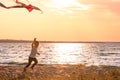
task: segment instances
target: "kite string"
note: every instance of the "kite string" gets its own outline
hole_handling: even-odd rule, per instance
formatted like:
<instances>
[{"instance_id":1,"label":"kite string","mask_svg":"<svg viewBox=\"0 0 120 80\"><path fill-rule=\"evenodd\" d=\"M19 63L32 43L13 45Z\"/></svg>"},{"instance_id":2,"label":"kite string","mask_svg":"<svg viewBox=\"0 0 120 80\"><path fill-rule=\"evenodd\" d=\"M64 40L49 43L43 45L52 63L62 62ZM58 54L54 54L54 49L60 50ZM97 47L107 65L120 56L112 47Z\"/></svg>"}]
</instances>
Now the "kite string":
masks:
<instances>
[{"instance_id":1,"label":"kite string","mask_svg":"<svg viewBox=\"0 0 120 80\"><path fill-rule=\"evenodd\" d=\"M29 3L31 3L27 0L25 0Z\"/></svg>"},{"instance_id":2,"label":"kite string","mask_svg":"<svg viewBox=\"0 0 120 80\"><path fill-rule=\"evenodd\" d=\"M13 0L15 3L20 1L17 0ZM25 0L29 3L31 3L27 0Z\"/></svg>"}]
</instances>

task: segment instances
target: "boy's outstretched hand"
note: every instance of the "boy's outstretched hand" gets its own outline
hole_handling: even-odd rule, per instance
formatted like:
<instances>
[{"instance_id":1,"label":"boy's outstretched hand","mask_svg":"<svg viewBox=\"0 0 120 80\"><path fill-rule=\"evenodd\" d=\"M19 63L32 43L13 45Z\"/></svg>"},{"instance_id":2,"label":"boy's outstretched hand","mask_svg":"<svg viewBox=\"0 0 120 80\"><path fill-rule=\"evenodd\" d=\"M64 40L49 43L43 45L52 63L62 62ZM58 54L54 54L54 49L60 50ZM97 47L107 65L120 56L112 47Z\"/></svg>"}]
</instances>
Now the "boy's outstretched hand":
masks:
<instances>
[{"instance_id":1,"label":"boy's outstretched hand","mask_svg":"<svg viewBox=\"0 0 120 80\"><path fill-rule=\"evenodd\" d=\"M36 53L39 55L40 55L40 53Z\"/></svg>"}]
</instances>

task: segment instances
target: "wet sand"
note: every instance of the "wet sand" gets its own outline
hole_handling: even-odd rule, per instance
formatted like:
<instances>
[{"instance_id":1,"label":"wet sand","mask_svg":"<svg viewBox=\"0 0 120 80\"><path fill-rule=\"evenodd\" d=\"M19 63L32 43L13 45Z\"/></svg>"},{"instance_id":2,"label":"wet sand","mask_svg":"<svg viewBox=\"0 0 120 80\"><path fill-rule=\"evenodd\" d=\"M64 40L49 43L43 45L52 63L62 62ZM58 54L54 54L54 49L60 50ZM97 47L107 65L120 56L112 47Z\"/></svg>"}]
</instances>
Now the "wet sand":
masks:
<instances>
[{"instance_id":1,"label":"wet sand","mask_svg":"<svg viewBox=\"0 0 120 80\"><path fill-rule=\"evenodd\" d=\"M25 67L21 65L11 66L6 66L0 65L0 80L120 80L120 67L110 66L93 66L87 67L83 65L56 65L58 64L54 65L47 65L43 64L45 65L39 65L35 66L34 70L32 70L29 68L28 67L27 72L23 72L23 67Z\"/></svg>"}]
</instances>

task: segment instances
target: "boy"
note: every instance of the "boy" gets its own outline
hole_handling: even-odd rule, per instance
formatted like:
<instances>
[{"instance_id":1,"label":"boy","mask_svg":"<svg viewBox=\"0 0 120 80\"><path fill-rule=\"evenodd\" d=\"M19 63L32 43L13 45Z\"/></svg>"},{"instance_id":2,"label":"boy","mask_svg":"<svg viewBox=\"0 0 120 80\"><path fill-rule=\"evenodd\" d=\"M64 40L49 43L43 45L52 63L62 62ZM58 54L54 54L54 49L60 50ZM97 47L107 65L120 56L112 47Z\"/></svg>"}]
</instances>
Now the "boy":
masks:
<instances>
[{"instance_id":1,"label":"boy","mask_svg":"<svg viewBox=\"0 0 120 80\"><path fill-rule=\"evenodd\" d=\"M31 67L32 70L34 67L38 62L37 57L36 59L36 54L40 55L37 51L38 45L39 47L39 42L35 40L37 39L35 37L34 40L32 44L31 54L30 54L29 58L28 63L24 68L24 72L26 72L26 70L30 65L32 62L33 60L34 63Z\"/></svg>"}]
</instances>

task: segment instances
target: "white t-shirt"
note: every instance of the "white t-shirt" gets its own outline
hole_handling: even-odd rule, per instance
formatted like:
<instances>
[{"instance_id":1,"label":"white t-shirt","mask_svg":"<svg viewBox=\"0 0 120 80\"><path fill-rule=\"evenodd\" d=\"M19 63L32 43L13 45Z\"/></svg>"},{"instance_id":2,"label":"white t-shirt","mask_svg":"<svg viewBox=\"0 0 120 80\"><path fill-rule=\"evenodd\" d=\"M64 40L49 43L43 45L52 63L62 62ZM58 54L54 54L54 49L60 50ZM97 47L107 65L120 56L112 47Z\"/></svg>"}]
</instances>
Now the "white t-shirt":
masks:
<instances>
[{"instance_id":1,"label":"white t-shirt","mask_svg":"<svg viewBox=\"0 0 120 80\"><path fill-rule=\"evenodd\" d=\"M34 58L36 57L37 52L37 48L34 47L31 49L31 53L29 57Z\"/></svg>"}]
</instances>

